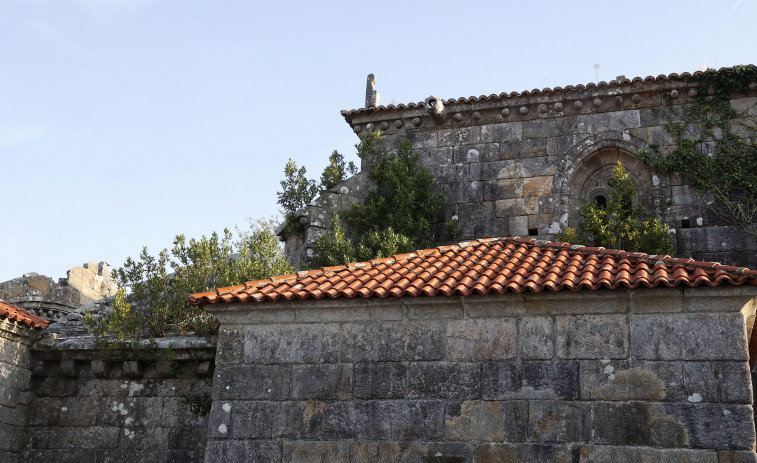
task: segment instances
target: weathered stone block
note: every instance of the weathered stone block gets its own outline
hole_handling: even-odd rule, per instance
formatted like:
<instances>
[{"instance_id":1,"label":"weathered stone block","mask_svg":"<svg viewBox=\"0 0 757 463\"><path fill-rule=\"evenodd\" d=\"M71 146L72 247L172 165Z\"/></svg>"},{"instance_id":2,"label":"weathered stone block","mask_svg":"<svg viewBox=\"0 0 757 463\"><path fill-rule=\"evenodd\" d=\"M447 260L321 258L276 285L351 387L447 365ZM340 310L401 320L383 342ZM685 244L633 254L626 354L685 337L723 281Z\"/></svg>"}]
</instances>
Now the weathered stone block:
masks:
<instances>
[{"instance_id":1,"label":"weathered stone block","mask_svg":"<svg viewBox=\"0 0 757 463\"><path fill-rule=\"evenodd\" d=\"M499 161L500 148L498 143L485 143L483 144L469 144L456 146L452 148L453 158L454 162L469 164L473 163Z\"/></svg>"},{"instance_id":2,"label":"weathered stone block","mask_svg":"<svg viewBox=\"0 0 757 463\"><path fill-rule=\"evenodd\" d=\"M524 424L528 417L528 403L524 401L507 401L503 402L491 401L468 401L447 409L446 434L448 440L470 442L523 442L526 438L526 428Z\"/></svg>"},{"instance_id":3,"label":"weathered stone block","mask_svg":"<svg viewBox=\"0 0 757 463\"><path fill-rule=\"evenodd\" d=\"M361 439L370 439L374 424L370 421L374 415L370 406L377 402L321 401L308 400L299 402L284 402L281 406L281 416L279 420L280 426L277 435L286 438L314 440Z\"/></svg>"},{"instance_id":4,"label":"weathered stone block","mask_svg":"<svg viewBox=\"0 0 757 463\"><path fill-rule=\"evenodd\" d=\"M280 400L290 397L291 377L291 367L278 365L240 365L236 366L218 366L216 370L216 376L213 383L213 398L223 400L231 399L262 400Z\"/></svg>"},{"instance_id":5,"label":"weathered stone block","mask_svg":"<svg viewBox=\"0 0 757 463\"><path fill-rule=\"evenodd\" d=\"M629 292L631 309L632 313L638 314L653 313L662 313L683 312L684 290L677 288L651 288L649 289L636 289Z\"/></svg>"},{"instance_id":6,"label":"weathered stone block","mask_svg":"<svg viewBox=\"0 0 757 463\"><path fill-rule=\"evenodd\" d=\"M347 323L343 325L342 342L342 360L347 362L378 361L429 360L438 360L445 357L445 335L446 327L440 322L415 321L413 322L391 322L360 324Z\"/></svg>"},{"instance_id":7,"label":"weathered stone block","mask_svg":"<svg viewBox=\"0 0 757 463\"><path fill-rule=\"evenodd\" d=\"M504 160L546 156L546 139L541 138L539 139L521 139L502 142L499 146L500 151L499 158Z\"/></svg>"},{"instance_id":8,"label":"weathered stone block","mask_svg":"<svg viewBox=\"0 0 757 463\"><path fill-rule=\"evenodd\" d=\"M665 404L665 411L684 425L687 433L690 446L696 448L725 449L741 449L748 450L754 448L755 436L753 421L753 412L751 406L743 404L735 404L731 405L698 403L698 404L688 403L684 404Z\"/></svg>"},{"instance_id":9,"label":"weathered stone block","mask_svg":"<svg viewBox=\"0 0 757 463\"><path fill-rule=\"evenodd\" d=\"M752 404L753 400L753 388L748 363L744 362L721 362L717 364L718 381L720 394L720 402L729 403L739 403Z\"/></svg>"},{"instance_id":10,"label":"weathered stone block","mask_svg":"<svg viewBox=\"0 0 757 463\"><path fill-rule=\"evenodd\" d=\"M404 363L394 362L388 362L374 363L361 363L355 364L354 371L354 386L353 391L356 398L363 399L399 399L405 397L406 389L405 385L406 377L406 367Z\"/></svg>"},{"instance_id":11,"label":"weathered stone block","mask_svg":"<svg viewBox=\"0 0 757 463\"><path fill-rule=\"evenodd\" d=\"M334 363L338 361L340 330L339 325L334 323L324 323L322 324L259 325L248 328L244 335L244 355L245 363L251 364L292 363Z\"/></svg>"},{"instance_id":12,"label":"weathered stone block","mask_svg":"<svg viewBox=\"0 0 757 463\"><path fill-rule=\"evenodd\" d=\"M300 441L285 441L283 444L283 455L282 462L293 463L353 463L373 461L378 461L378 444L374 443L339 442L338 441L326 442Z\"/></svg>"},{"instance_id":13,"label":"weathered stone block","mask_svg":"<svg viewBox=\"0 0 757 463\"><path fill-rule=\"evenodd\" d=\"M641 126L640 121L640 115L638 110L623 110L625 111L606 112L593 114L579 115L576 119L576 132L595 134L609 131L622 132L627 129L637 128Z\"/></svg>"},{"instance_id":14,"label":"weathered stone block","mask_svg":"<svg viewBox=\"0 0 757 463\"><path fill-rule=\"evenodd\" d=\"M575 314L624 313L628 312L628 294L622 290L604 291L556 292L546 291L539 293L523 293L528 313L558 315Z\"/></svg>"},{"instance_id":15,"label":"weathered stone block","mask_svg":"<svg viewBox=\"0 0 757 463\"><path fill-rule=\"evenodd\" d=\"M89 426L91 427L51 428L47 428L45 432L49 433L47 444L47 448L86 449L105 449L118 447L121 429L116 427Z\"/></svg>"},{"instance_id":16,"label":"weathered stone block","mask_svg":"<svg viewBox=\"0 0 757 463\"><path fill-rule=\"evenodd\" d=\"M625 315L607 314L605 315L590 315L560 316L556 317L555 331L557 357L567 359L595 359L626 358L629 352L628 339L628 324Z\"/></svg>"},{"instance_id":17,"label":"weathered stone block","mask_svg":"<svg viewBox=\"0 0 757 463\"><path fill-rule=\"evenodd\" d=\"M655 462L678 463L718 463L718 454L712 451L689 449L662 449L645 447L605 446L592 446L584 446L581 450L581 463L603 463L607 462L620 463L638 463Z\"/></svg>"},{"instance_id":18,"label":"weathered stone block","mask_svg":"<svg viewBox=\"0 0 757 463\"><path fill-rule=\"evenodd\" d=\"M378 445L379 453L378 463L473 463L473 446L469 444L454 443L446 442L414 442L405 441L401 442L393 442L381 443Z\"/></svg>"},{"instance_id":19,"label":"weathered stone block","mask_svg":"<svg viewBox=\"0 0 757 463\"><path fill-rule=\"evenodd\" d=\"M671 360L675 359L694 360L748 360L743 318L740 313L716 313L709 314L641 315L632 316L630 324L631 336L631 355L638 358L657 360Z\"/></svg>"},{"instance_id":20,"label":"weathered stone block","mask_svg":"<svg viewBox=\"0 0 757 463\"><path fill-rule=\"evenodd\" d=\"M437 133L437 146L449 146L454 147L464 145L476 144L480 142L481 132L481 126L469 126L467 127L458 127L446 129L440 129Z\"/></svg>"},{"instance_id":21,"label":"weathered stone block","mask_svg":"<svg viewBox=\"0 0 757 463\"><path fill-rule=\"evenodd\" d=\"M523 123L519 122L508 122L510 123L492 124L481 126L481 141L485 143L499 143L505 141L523 139L523 133L522 131Z\"/></svg>"},{"instance_id":22,"label":"weathered stone block","mask_svg":"<svg viewBox=\"0 0 757 463\"><path fill-rule=\"evenodd\" d=\"M326 365L295 365L292 370L292 398L297 399L349 399L352 391L352 364L328 364Z\"/></svg>"},{"instance_id":23,"label":"weathered stone block","mask_svg":"<svg viewBox=\"0 0 757 463\"><path fill-rule=\"evenodd\" d=\"M407 309L407 319L434 319L461 318L464 316L461 302L461 298L455 297L439 298L434 299L418 298L412 299L411 297L402 303Z\"/></svg>"},{"instance_id":24,"label":"weathered stone block","mask_svg":"<svg viewBox=\"0 0 757 463\"><path fill-rule=\"evenodd\" d=\"M439 440L443 437L445 420L444 403L440 401L381 401L367 403L367 431L370 435L370 439L432 440Z\"/></svg>"},{"instance_id":25,"label":"weathered stone block","mask_svg":"<svg viewBox=\"0 0 757 463\"><path fill-rule=\"evenodd\" d=\"M573 451L570 445L555 445L549 444L536 443L532 444L482 444L477 446L475 450L475 463L527 462L554 463L566 463L576 461L573 457L574 454L580 458L580 454Z\"/></svg>"},{"instance_id":26,"label":"weathered stone block","mask_svg":"<svg viewBox=\"0 0 757 463\"><path fill-rule=\"evenodd\" d=\"M629 400L680 401L687 400L683 382L684 376L682 363L678 362L632 361L618 360L606 361L582 361L580 369L581 375L581 398L585 400Z\"/></svg>"},{"instance_id":27,"label":"weathered stone block","mask_svg":"<svg viewBox=\"0 0 757 463\"><path fill-rule=\"evenodd\" d=\"M690 447L688 428L685 423L673 416L669 416L659 403L641 402L597 402L595 408L595 418L593 442L598 444L611 445L664 447Z\"/></svg>"},{"instance_id":28,"label":"weathered stone block","mask_svg":"<svg viewBox=\"0 0 757 463\"><path fill-rule=\"evenodd\" d=\"M714 288L705 287L695 288L687 288L683 291L684 301L684 310L688 312L739 312L750 299L757 297L757 292L753 288L748 286L740 287L724 287ZM746 246L741 246L737 245L728 248L735 249L746 249Z\"/></svg>"},{"instance_id":29,"label":"weathered stone block","mask_svg":"<svg viewBox=\"0 0 757 463\"><path fill-rule=\"evenodd\" d=\"M721 450L717 453L718 463L757 463L757 455L754 451L740 450Z\"/></svg>"},{"instance_id":30,"label":"weathered stone block","mask_svg":"<svg viewBox=\"0 0 757 463\"><path fill-rule=\"evenodd\" d=\"M512 216L508 218L508 226L509 234L513 236L528 236L528 221L529 217L524 215L525 216Z\"/></svg>"},{"instance_id":31,"label":"weathered stone block","mask_svg":"<svg viewBox=\"0 0 757 463\"><path fill-rule=\"evenodd\" d=\"M488 400L517 399L558 399L571 400L579 398L579 379L578 362L572 361L515 361L493 362L484 364L481 385L481 397Z\"/></svg>"},{"instance_id":32,"label":"weathered stone block","mask_svg":"<svg viewBox=\"0 0 757 463\"><path fill-rule=\"evenodd\" d=\"M522 134L523 138L543 138L559 136L570 134L579 133L577 126L576 116L567 116L563 117L526 121L522 122Z\"/></svg>"},{"instance_id":33,"label":"weathered stone block","mask_svg":"<svg viewBox=\"0 0 757 463\"><path fill-rule=\"evenodd\" d=\"M550 359L554 357L554 348L553 321L551 317L544 317L534 316L521 318L518 327L518 350L520 358L525 359Z\"/></svg>"},{"instance_id":34,"label":"weathered stone block","mask_svg":"<svg viewBox=\"0 0 757 463\"><path fill-rule=\"evenodd\" d=\"M591 436L592 424L592 408L590 403L561 401L531 401L529 408L529 437L531 441L543 443L562 442L588 442Z\"/></svg>"},{"instance_id":35,"label":"weathered stone block","mask_svg":"<svg viewBox=\"0 0 757 463\"><path fill-rule=\"evenodd\" d=\"M515 318L508 318L504 319L479 319L451 320L447 322L447 360L456 361L466 361L497 360L515 357L517 353L517 331Z\"/></svg>"},{"instance_id":36,"label":"weathered stone block","mask_svg":"<svg viewBox=\"0 0 757 463\"><path fill-rule=\"evenodd\" d=\"M717 364L710 362L683 362L684 374L685 392L688 401L693 403L702 402L718 402L720 396L718 386L718 381Z\"/></svg>"},{"instance_id":37,"label":"weathered stone block","mask_svg":"<svg viewBox=\"0 0 757 463\"><path fill-rule=\"evenodd\" d=\"M206 440L206 427L187 428L185 427L173 427L168 430L168 449L175 450L189 450L204 451ZM193 461L190 459L186 459L183 461ZM169 459L168 461L173 461Z\"/></svg>"},{"instance_id":38,"label":"weathered stone block","mask_svg":"<svg viewBox=\"0 0 757 463\"><path fill-rule=\"evenodd\" d=\"M525 215L538 214L538 198L532 198L501 199L496 201L496 216L501 217L520 216Z\"/></svg>"},{"instance_id":39,"label":"weathered stone block","mask_svg":"<svg viewBox=\"0 0 757 463\"><path fill-rule=\"evenodd\" d=\"M480 398L481 385L481 365L477 363L465 363L459 362L455 363L443 362L413 362L408 365L407 376L407 398L426 399L445 398L461 400Z\"/></svg>"},{"instance_id":40,"label":"weathered stone block","mask_svg":"<svg viewBox=\"0 0 757 463\"><path fill-rule=\"evenodd\" d=\"M167 397L163 399L163 407L160 422L160 426L171 428L175 427L204 429L207 428L207 416L201 416L191 411L185 397ZM186 447L177 447L181 449Z\"/></svg>"},{"instance_id":41,"label":"weathered stone block","mask_svg":"<svg viewBox=\"0 0 757 463\"><path fill-rule=\"evenodd\" d=\"M524 179L517 178L515 179L502 179L490 180L482 182L483 186L483 199L489 201L514 198L522 198L523 192Z\"/></svg>"},{"instance_id":42,"label":"weathered stone block","mask_svg":"<svg viewBox=\"0 0 757 463\"><path fill-rule=\"evenodd\" d=\"M462 303L467 317L477 318L484 317L508 317L512 316L525 315L525 303L522 294L507 293L501 295L497 294L479 295L463 298Z\"/></svg>"},{"instance_id":43,"label":"weathered stone block","mask_svg":"<svg viewBox=\"0 0 757 463\"><path fill-rule=\"evenodd\" d=\"M208 443L205 453L205 463L225 463L235 461L251 461L265 463L278 463L282 459L280 442L253 441L247 440L211 440Z\"/></svg>"},{"instance_id":44,"label":"weathered stone block","mask_svg":"<svg viewBox=\"0 0 757 463\"><path fill-rule=\"evenodd\" d=\"M541 176L539 177L533 177L525 180L523 184L523 197L537 197L551 194L552 190L553 176Z\"/></svg>"},{"instance_id":45,"label":"weathered stone block","mask_svg":"<svg viewBox=\"0 0 757 463\"><path fill-rule=\"evenodd\" d=\"M127 449L144 449L148 451L139 457L139 460L131 460L134 461L143 461L149 458L148 455L158 449L164 449L168 440L168 429L162 428L130 427L126 426L120 434L117 445L120 452Z\"/></svg>"},{"instance_id":46,"label":"weathered stone block","mask_svg":"<svg viewBox=\"0 0 757 463\"><path fill-rule=\"evenodd\" d=\"M280 403L267 401L256 401L252 402L235 402L232 407L231 414L231 423L227 430L230 436L235 439L253 439L264 440L278 437L279 430L281 425L280 418Z\"/></svg>"}]
</instances>

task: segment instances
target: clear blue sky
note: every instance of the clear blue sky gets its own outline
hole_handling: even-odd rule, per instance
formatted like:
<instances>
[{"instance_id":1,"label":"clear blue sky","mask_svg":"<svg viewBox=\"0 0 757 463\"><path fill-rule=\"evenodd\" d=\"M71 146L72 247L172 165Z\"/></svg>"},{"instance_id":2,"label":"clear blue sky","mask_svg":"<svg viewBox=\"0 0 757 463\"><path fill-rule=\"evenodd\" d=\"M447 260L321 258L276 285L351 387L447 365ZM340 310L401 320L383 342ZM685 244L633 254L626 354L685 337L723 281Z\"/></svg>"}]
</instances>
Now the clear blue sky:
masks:
<instances>
[{"instance_id":1,"label":"clear blue sky","mask_svg":"<svg viewBox=\"0 0 757 463\"><path fill-rule=\"evenodd\" d=\"M245 223L246 217L269 217L277 213L276 193L286 159L292 157L316 178L334 148L353 158L356 138L338 111L363 106L366 74L375 73L383 104L420 101L432 93L444 99L592 82L596 75L607 82L620 74L633 77L754 63L757 59L757 0L594 2L537 1L527 2L484 1L282 2L157 0L0 0L0 282L34 271L59 279L72 266L102 259L117 267L147 244L152 254L169 245L178 232L193 238Z\"/></svg>"}]
</instances>

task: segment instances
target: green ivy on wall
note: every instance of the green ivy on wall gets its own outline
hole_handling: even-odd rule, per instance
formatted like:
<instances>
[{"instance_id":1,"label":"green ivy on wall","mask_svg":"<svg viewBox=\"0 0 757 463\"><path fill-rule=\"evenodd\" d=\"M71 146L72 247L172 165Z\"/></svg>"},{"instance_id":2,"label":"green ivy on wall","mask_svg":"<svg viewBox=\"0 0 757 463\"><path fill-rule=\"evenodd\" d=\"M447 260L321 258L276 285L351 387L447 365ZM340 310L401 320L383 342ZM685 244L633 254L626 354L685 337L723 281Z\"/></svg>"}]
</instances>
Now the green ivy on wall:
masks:
<instances>
[{"instance_id":1,"label":"green ivy on wall","mask_svg":"<svg viewBox=\"0 0 757 463\"><path fill-rule=\"evenodd\" d=\"M669 93L663 94L677 118L668 122L665 127L667 131L673 138L675 145L671 152L666 152L658 145L653 144L638 154L646 165L662 172L674 175L686 175L690 185L696 189L707 205L725 222L756 233L757 203L757 128L731 107L731 96L739 94L748 96L750 83L757 81L757 67L750 65L719 69L708 69L696 77L697 92L691 107L678 111L673 109Z\"/></svg>"}]
</instances>

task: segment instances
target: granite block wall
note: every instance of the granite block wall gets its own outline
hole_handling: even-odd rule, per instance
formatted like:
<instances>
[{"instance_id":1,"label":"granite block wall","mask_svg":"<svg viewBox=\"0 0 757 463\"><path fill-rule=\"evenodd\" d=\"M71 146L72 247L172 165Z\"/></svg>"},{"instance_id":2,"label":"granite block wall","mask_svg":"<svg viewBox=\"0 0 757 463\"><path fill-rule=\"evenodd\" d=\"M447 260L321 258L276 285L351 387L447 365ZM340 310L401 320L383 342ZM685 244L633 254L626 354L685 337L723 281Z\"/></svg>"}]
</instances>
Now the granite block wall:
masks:
<instances>
[{"instance_id":1,"label":"granite block wall","mask_svg":"<svg viewBox=\"0 0 757 463\"><path fill-rule=\"evenodd\" d=\"M24 432L23 461L50 462L201 462L204 458L207 418L191 410L186 400L209 400L210 384L214 366L214 346L203 338L179 338L161 340L156 349L168 355L161 361L142 360L128 349L118 355L109 355L105 360L99 355L90 338L74 338L59 342L51 341L34 347L31 377L31 399L28 425Z\"/></svg>"},{"instance_id":2,"label":"granite block wall","mask_svg":"<svg viewBox=\"0 0 757 463\"><path fill-rule=\"evenodd\" d=\"M32 373L29 349L29 345L39 337L41 330L30 327L24 324L2 317L0 321L0 461L11 463L20 462L24 443L25 428L28 422L29 410L29 405L32 399L32 393L30 389L31 373Z\"/></svg>"},{"instance_id":3,"label":"granite block wall","mask_svg":"<svg viewBox=\"0 0 757 463\"><path fill-rule=\"evenodd\" d=\"M753 315L755 305L746 304L757 295L753 289L720 287L697 289L653 289L374 300L305 301L207 306L221 321L205 461L348 462L366 461L453 462L537 461L541 462L660 461L704 462L755 461L755 435L745 319Z\"/></svg>"}]
</instances>

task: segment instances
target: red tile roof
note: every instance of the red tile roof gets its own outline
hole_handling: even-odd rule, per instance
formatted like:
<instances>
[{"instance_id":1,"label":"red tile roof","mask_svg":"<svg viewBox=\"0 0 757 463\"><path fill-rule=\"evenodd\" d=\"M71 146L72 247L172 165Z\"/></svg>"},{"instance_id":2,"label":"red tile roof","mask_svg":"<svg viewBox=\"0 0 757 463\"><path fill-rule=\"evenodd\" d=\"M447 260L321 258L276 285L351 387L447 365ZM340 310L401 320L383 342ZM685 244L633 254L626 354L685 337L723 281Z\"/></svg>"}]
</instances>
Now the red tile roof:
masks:
<instances>
[{"instance_id":1,"label":"red tile roof","mask_svg":"<svg viewBox=\"0 0 757 463\"><path fill-rule=\"evenodd\" d=\"M219 303L331 298L427 296L443 296L532 291L587 290L665 286L669 287L680 286L757 285L757 271L705 262L593 247L575 246L565 243L540 241L522 238L493 238L447 246L365 262L326 268L247 283L190 296L190 302L196 305Z\"/></svg>"},{"instance_id":2,"label":"red tile roof","mask_svg":"<svg viewBox=\"0 0 757 463\"><path fill-rule=\"evenodd\" d=\"M0 300L0 316L5 317L11 320L14 320L35 328L44 328L49 325L49 321L35 315L24 309L15 306L5 301Z\"/></svg>"},{"instance_id":3,"label":"red tile roof","mask_svg":"<svg viewBox=\"0 0 757 463\"><path fill-rule=\"evenodd\" d=\"M577 90L600 88L613 88L628 84L663 82L677 80L686 80L703 76L702 70L691 73L685 72L681 74L673 73L666 75L662 74L655 77L649 75L645 78L637 77L620 82L614 80L609 82L590 83L586 85L580 84L576 86L570 85L563 87L536 89L529 91L505 93L486 95L465 97L443 100L444 104L485 102L503 100L509 98L515 98L546 95ZM342 116L349 122L353 116L384 110L425 108L425 102L414 103L372 107L341 111ZM755 68L754 64L747 67Z\"/></svg>"}]
</instances>

